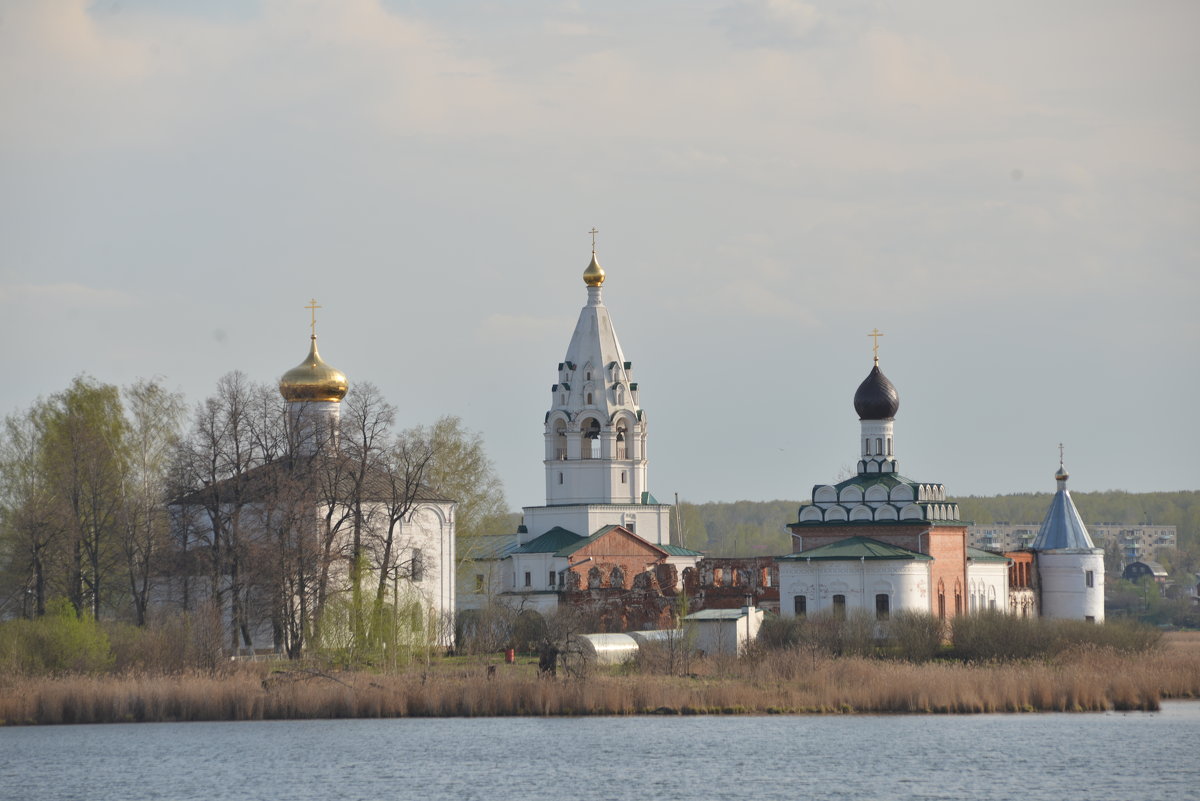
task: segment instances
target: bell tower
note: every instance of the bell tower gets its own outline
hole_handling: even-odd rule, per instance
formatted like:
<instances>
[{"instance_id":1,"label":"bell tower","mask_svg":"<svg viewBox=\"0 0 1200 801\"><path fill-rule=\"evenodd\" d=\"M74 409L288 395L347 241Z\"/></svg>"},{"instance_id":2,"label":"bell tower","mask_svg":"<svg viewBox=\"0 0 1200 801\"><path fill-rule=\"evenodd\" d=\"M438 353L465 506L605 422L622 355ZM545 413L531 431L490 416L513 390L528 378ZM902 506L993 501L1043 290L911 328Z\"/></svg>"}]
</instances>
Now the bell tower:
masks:
<instances>
[{"instance_id":1,"label":"bell tower","mask_svg":"<svg viewBox=\"0 0 1200 801\"><path fill-rule=\"evenodd\" d=\"M585 504L638 504L647 490L646 419L639 405L638 383L634 380L632 364L624 355L601 293L606 274L598 261L593 241L592 258L582 277L587 288L587 301L582 309L563 361L557 365L557 381L551 388L551 406L545 417L546 506Z\"/></svg>"}]
</instances>

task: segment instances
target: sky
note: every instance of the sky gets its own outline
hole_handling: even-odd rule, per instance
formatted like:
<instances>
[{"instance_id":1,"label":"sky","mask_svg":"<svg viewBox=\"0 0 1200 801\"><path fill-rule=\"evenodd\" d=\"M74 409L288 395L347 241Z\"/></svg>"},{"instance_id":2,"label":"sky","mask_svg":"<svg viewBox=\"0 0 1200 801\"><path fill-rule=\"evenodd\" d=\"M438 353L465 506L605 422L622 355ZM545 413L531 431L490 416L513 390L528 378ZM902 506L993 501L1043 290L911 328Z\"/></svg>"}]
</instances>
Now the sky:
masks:
<instances>
[{"instance_id":1,"label":"sky","mask_svg":"<svg viewBox=\"0 0 1200 801\"><path fill-rule=\"evenodd\" d=\"M153 377L199 403L230 370L269 384L306 356L310 298L317 298L321 355L351 379L377 384L408 427L451 413L482 434L513 508L544 503L543 416L580 308L594 225L608 305L648 419L650 489L662 500L800 499L854 469L859 429L851 398L872 365L870 330L880 329L880 365L901 394L894 435L902 473L960 496L1052 490L1062 441L1074 491L1200 489L1193 402L1200 397L1200 92L1200 4L1193 2L800 2L796 0L554 1L0 0L0 335L8 380L0 384L0 414L20 412L83 373L118 386Z\"/></svg>"}]
</instances>

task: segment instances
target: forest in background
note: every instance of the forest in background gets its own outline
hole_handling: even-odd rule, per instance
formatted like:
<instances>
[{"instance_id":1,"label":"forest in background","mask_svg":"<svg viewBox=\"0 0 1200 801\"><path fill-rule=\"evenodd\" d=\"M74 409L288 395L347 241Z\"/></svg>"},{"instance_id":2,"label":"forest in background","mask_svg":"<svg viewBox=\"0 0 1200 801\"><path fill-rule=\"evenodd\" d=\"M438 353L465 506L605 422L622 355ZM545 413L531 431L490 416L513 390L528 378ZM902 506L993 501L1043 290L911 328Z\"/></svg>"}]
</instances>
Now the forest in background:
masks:
<instances>
[{"instance_id":1,"label":"forest in background","mask_svg":"<svg viewBox=\"0 0 1200 801\"><path fill-rule=\"evenodd\" d=\"M712 502L697 504L681 501L673 541L714 556L767 556L791 552L790 533L783 527L797 520L800 501L762 501ZM1073 492L1072 497L1085 522L1091 524L1111 522L1132 524L1147 523L1177 526L1178 550L1156 555L1175 580L1186 580L1200 569L1200 491L1137 493L1105 491L1101 492ZM1052 493L1020 493L987 497L972 496L954 499L959 504L962 520L973 523L1040 523L1051 501Z\"/></svg>"}]
</instances>

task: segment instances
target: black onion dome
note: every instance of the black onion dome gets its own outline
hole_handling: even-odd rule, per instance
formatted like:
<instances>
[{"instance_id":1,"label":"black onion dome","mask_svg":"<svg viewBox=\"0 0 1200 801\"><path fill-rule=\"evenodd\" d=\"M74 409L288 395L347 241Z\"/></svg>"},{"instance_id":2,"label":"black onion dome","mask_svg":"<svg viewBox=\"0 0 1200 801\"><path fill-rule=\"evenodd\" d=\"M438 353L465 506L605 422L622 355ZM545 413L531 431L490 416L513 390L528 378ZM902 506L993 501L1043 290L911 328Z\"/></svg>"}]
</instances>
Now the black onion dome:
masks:
<instances>
[{"instance_id":1,"label":"black onion dome","mask_svg":"<svg viewBox=\"0 0 1200 801\"><path fill-rule=\"evenodd\" d=\"M899 407L899 400L897 390L876 364L870 373L857 389L854 398L854 407L861 420L883 420L895 417Z\"/></svg>"}]
</instances>

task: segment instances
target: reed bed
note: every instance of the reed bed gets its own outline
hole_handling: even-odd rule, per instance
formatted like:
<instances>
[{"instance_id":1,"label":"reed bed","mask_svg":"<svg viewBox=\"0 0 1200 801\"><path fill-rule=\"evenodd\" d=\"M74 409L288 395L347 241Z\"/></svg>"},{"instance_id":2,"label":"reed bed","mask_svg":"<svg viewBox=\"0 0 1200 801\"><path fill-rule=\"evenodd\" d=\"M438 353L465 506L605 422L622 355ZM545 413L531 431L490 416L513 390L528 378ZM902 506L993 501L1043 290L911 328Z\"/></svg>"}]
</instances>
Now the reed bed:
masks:
<instances>
[{"instance_id":1,"label":"reed bed","mask_svg":"<svg viewBox=\"0 0 1200 801\"><path fill-rule=\"evenodd\" d=\"M1178 638L1149 653L1132 655L1101 648L1082 648L1049 661L970 664L955 662L914 663L853 657L827 657L800 650L772 651L744 660L696 660L688 677L598 670L585 677L539 678L532 665L501 666L490 676L485 664L446 663L388 675L359 672L325 672L291 665L242 665L226 674L75 676L52 678L10 678L0 683L0 723L7 725L155 721L271 720L276 719L670 714L963 713L1051 711L1155 710L1163 698L1200 698L1200 635L1194 638Z\"/></svg>"}]
</instances>

